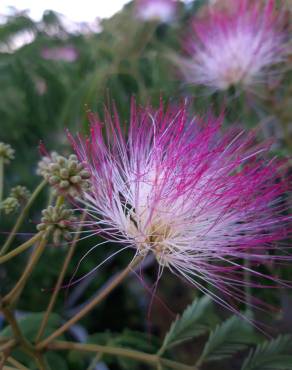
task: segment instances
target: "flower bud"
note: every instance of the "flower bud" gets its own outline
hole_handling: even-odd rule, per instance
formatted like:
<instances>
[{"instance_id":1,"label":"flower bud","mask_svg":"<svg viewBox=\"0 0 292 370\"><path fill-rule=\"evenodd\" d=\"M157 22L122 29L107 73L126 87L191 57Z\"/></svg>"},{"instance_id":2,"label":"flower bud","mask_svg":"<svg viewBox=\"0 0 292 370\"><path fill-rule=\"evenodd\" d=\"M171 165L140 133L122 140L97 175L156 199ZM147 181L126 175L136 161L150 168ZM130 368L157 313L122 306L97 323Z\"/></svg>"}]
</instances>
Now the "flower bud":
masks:
<instances>
[{"instance_id":1,"label":"flower bud","mask_svg":"<svg viewBox=\"0 0 292 370\"><path fill-rule=\"evenodd\" d=\"M44 157L39 163L37 172L45 178L49 183L49 184L54 186L55 190L63 195L69 195L73 197L80 196L84 190L87 190L90 186L90 172L86 169L86 165L78 160L77 156L73 154L67 158L58 154L54 151L50 156Z\"/></svg>"},{"instance_id":2,"label":"flower bud","mask_svg":"<svg viewBox=\"0 0 292 370\"><path fill-rule=\"evenodd\" d=\"M20 203L26 203L30 197L31 195L30 191L24 186L19 185L17 186L12 188L10 192L10 197L12 197L16 199Z\"/></svg>"},{"instance_id":3,"label":"flower bud","mask_svg":"<svg viewBox=\"0 0 292 370\"><path fill-rule=\"evenodd\" d=\"M15 159L14 158L14 154L15 152L9 144L6 144L2 142L0 142L0 158L2 158L3 159L5 164L9 164L11 160Z\"/></svg>"},{"instance_id":4,"label":"flower bud","mask_svg":"<svg viewBox=\"0 0 292 370\"><path fill-rule=\"evenodd\" d=\"M16 212L16 211L19 207L20 206L19 201L15 198L11 196L10 196L1 202L0 207L4 212L7 215Z\"/></svg>"},{"instance_id":5,"label":"flower bud","mask_svg":"<svg viewBox=\"0 0 292 370\"><path fill-rule=\"evenodd\" d=\"M52 238L54 244L57 245L63 240L70 241L72 238L71 232L75 229L75 223L77 220L77 218L73 216L73 211L70 209L68 209L63 205L59 206L50 206L42 211L41 223L37 225L37 229L44 232L48 238L49 234Z\"/></svg>"}]
</instances>

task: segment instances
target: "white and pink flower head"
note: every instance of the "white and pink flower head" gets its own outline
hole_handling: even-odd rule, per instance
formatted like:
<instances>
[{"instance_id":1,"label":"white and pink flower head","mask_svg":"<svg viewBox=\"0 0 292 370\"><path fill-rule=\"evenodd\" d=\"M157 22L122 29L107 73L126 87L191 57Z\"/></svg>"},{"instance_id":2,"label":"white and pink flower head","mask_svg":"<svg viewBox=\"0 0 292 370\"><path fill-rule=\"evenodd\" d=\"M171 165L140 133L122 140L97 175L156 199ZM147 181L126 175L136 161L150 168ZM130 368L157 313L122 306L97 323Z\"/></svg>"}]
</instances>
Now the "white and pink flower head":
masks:
<instances>
[{"instance_id":1,"label":"white and pink flower head","mask_svg":"<svg viewBox=\"0 0 292 370\"><path fill-rule=\"evenodd\" d=\"M285 207L282 197L286 190L280 179L279 161L265 158L270 145L255 145L255 133L248 134L233 129L222 135L220 131L223 118L214 119L211 115L204 120L189 117L186 103L178 108L169 108L165 110L162 103L157 111L149 107L137 109L133 101L129 126L122 125L115 110L113 115L106 111L104 124L90 113L91 127L90 135L86 140L79 136L77 140L71 139L80 160L87 163L91 173L92 189L85 192L84 204L89 208L90 219L84 223L92 230L92 234L103 234L109 242L118 244L120 252L128 247L134 249L136 254L144 256L153 253L160 267L159 278L164 268L169 268L173 273L181 276L226 306L225 302L208 289L208 285L214 285L227 295L240 298L240 290L244 283L242 276L247 267L243 262L246 258L250 263L249 271L257 278L265 277L263 273L257 272L255 266L273 261L290 259L287 255L282 255L278 243L289 234L288 226L290 218L282 213Z\"/></svg>"},{"instance_id":2,"label":"white and pink flower head","mask_svg":"<svg viewBox=\"0 0 292 370\"><path fill-rule=\"evenodd\" d=\"M225 90L232 86L240 85L247 89L257 84L265 82L268 73L272 73L271 67L285 61L289 50L288 43L288 36L284 26L284 9L276 9L275 0L226 0L223 8L211 5L205 17L193 19L190 32L184 46L188 55L180 64L181 69L186 79L189 83L205 85L213 91L220 90Z\"/></svg>"},{"instance_id":3,"label":"white and pink flower head","mask_svg":"<svg viewBox=\"0 0 292 370\"><path fill-rule=\"evenodd\" d=\"M136 0L135 7L136 14L138 18L144 21L158 21L166 23L171 22L175 17L177 6L177 0Z\"/></svg>"},{"instance_id":4,"label":"white and pink flower head","mask_svg":"<svg viewBox=\"0 0 292 370\"><path fill-rule=\"evenodd\" d=\"M42 49L41 54L44 59L57 61L74 62L78 59L79 55L79 54L75 47L71 46L63 46L59 47L47 48Z\"/></svg>"}]
</instances>

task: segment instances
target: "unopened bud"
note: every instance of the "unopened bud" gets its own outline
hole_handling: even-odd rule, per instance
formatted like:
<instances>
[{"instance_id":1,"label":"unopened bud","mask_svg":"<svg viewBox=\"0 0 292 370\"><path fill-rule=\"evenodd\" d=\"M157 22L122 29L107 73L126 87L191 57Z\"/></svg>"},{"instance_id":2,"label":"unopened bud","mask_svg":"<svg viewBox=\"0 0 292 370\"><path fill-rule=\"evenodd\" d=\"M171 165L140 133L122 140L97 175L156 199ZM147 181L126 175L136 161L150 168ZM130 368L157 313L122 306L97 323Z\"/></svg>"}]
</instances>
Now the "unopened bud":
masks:
<instances>
[{"instance_id":1,"label":"unopened bud","mask_svg":"<svg viewBox=\"0 0 292 370\"><path fill-rule=\"evenodd\" d=\"M41 223L37 225L37 229L46 233L47 237L51 236L54 244L59 244L63 240L70 241L72 238L71 232L75 230L75 226L77 219L73 214L73 210L67 208L63 205L60 206L50 206L42 211Z\"/></svg>"},{"instance_id":2,"label":"unopened bud","mask_svg":"<svg viewBox=\"0 0 292 370\"><path fill-rule=\"evenodd\" d=\"M42 175L47 180L49 184L53 185L56 191L61 193L63 195L69 195L73 197L81 195L83 191L88 189L90 186L90 172L86 168L86 164L79 161L76 155L72 154L67 158L60 155L54 152L50 157L44 157L42 161L40 161L38 168L38 173Z\"/></svg>"},{"instance_id":3,"label":"unopened bud","mask_svg":"<svg viewBox=\"0 0 292 370\"><path fill-rule=\"evenodd\" d=\"M23 203L22 204L27 202L31 195L30 191L24 186L19 185L17 186L12 188L10 192L10 196L13 197L18 200L19 203Z\"/></svg>"},{"instance_id":4,"label":"unopened bud","mask_svg":"<svg viewBox=\"0 0 292 370\"><path fill-rule=\"evenodd\" d=\"M11 163L9 162L14 159L14 154L15 152L9 144L6 144L2 142L0 142L0 158L2 158L3 159L5 164Z\"/></svg>"},{"instance_id":5,"label":"unopened bud","mask_svg":"<svg viewBox=\"0 0 292 370\"><path fill-rule=\"evenodd\" d=\"M13 213L18 209L20 205L18 200L16 198L9 196L11 197L8 197L4 200L1 203L0 207L4 212L4 213L8 215L9 214Z\"/></svg>"}]
</instances>

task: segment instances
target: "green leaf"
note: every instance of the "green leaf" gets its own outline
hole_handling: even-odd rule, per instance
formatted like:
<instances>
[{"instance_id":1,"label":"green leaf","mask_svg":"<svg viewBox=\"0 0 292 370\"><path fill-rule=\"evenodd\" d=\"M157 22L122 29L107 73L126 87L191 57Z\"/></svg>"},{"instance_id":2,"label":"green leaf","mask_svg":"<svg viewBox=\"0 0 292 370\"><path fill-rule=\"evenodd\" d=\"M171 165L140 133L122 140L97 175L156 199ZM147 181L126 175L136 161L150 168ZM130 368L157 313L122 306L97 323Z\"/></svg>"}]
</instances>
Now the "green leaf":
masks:
<instances>
[{"instance_id":1,"label":"green leaf","mask_svg":"<svg viewBox=\"0 0 292 370\"><path fill-rule=\"evenodd\" d=\"M288 370L292 369L292 335L283 335L271 341L267 341L263 343L258 345L255 350L251 350L248 356L244 362L241 370Z\"/></svg>"},{"instance_id":2,"label":"green leaf","mask_svg":"<svg viewBox=\"0 0 292 370\"><path fill-rule=\"evenodd\" d=\"M139 332L126 329L119 335L111 341L111 345L118 347L124 347L148 353L153 353L157 352L158 348L158 343L157 338L151 337L147 334ZM124 358L119 356L116 360L121 368L125 370L135 370L140 367L135 360Z\"/></svg>"},{"instance_id":3,"label":"green leaf","mask_svg":"<svg viewBox=\"0 0 292 370\"><path fill-rule=\"evenodd\" d=\"M33 313L26 316L17 320L19 326L24 336L30 340L32 340L37 333L41 323L44 313L40 312L41 313ZM54 313L50 315L44 335L45 337L51 334L55 330L57 329L61 322L60 316ZM7 337L12 336L12 331L10 326L6 326L0 333L0 336Z\"/></svg>"},{"instance_id":4,"label":"green leaf","mask_svg":"<svg viewBox=\"0 0 292 370\"><path fill-rule=\"evenodd\" d=\"M112 345L112 346L129 348L139 350L150 353L157 351L158 347L158 339L155 337L141 332L129 330L130 329L126 329L119 333L112 333L108 331L101 333L95 333L89 336L87 343L94 343L102 345Z\"/></svg>"},{"instance_id":5,"label":"green leaf","mask_svg":"<svg viewBox=\"0 0 292 370\"><path fill-rule=\"evenodd\" d=\"M159 343L157 338L148 334L143 333L126 329L121 333L113 333L109 332L101 333L96 333L92 335L88 338L88 343L95 343L117 347L124 348L128 348L148 353L156 353L159 347ZM102 360L108 364L114 367L118 362L119 368L127 370L137 370L137 361L130 359L108 355L103 355Z\"/></svg>"},{"instance_id":6,"label":"green leaf","mask_svg":"<svg viewBox=\"0 0 292 370\"><path fill-rule=\"evenodd\" d=\"M91 334L88 338L87 343L90 343L102 345L106 345L110 343L113 338L113 336L114 334L109 331L106 331L101 333L97 333Z\"/></svg>"},{"instance_id":7,"label":"green leaf","mask_svg":"<svg viewBox=\"0 0 292 370\"><path fill-rule=\"evenodd\" d=\"M118 335L112 340L111 339L111 344L118 347L125 347L134 349L149 353L152 353L158 350L158 342L157 338L146 333L125 329L122 333Z\"/></svg>"},{"instance_id":8,"label":"green leaf","mask_svg":"<svg viewBox=\"0 0 292 370\"><path fill-rule=\"evenodd\" d=\"M163 344L159 352L161 354L168 348L172 347L186 341L199 336L205 333L213 328L218 322L218 318L215 314L213 310L213 306L212 301L209 297L205 296L199 299L195 299L193 303L183 312L183 314L174 321L164 339Z\"/></svg>"},{"instance_id":9,"label":"green leaf","mask_svg":"<svg viewBox=\"0 0 292 370\"><path fill-rule=\"evenodd\" d=\"M68 367L65 359L64 358L64 354L63 356L59 354L51 352L49 353L47 353L45 357L47 362L48 362L49 366L50 369L67 370L68 370Z\"/></svg>"},{"instance_id":10,"label":"green leaf","mask_svg":"<svg viewBox=\"0 0 292 370\"><path fill-rule=\"evenodd\" d=\"M245 349L250 345L258 343L260 339L260 335L256 334L252 325L242 318L234 315L224 322L216 327L214 331L211 333L207 342L205 345L203 352L199 360L199 363L210 361L219 360L231 357L236 353Z\"/></svg>"}]
</instances>

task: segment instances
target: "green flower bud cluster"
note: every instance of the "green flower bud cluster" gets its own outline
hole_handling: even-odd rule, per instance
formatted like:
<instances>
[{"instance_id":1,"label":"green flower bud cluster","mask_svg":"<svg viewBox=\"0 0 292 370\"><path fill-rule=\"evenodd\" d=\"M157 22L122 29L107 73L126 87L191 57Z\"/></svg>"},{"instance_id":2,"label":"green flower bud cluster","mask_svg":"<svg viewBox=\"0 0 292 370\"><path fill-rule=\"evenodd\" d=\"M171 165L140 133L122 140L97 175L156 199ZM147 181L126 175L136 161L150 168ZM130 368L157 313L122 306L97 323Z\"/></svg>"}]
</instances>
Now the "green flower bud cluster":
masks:
<instances>
[{"instance_id":1,"label":"green flower bud cluster","mask_svg":"<svg viewBox=\"0 0 292 370\"><path fill-rule=\"evenodd\" d=\"M55 245L59 245L62 240L70 241L72 240L72 236L71 232L75 230L75 226L77 219L73 214L73 210L67 208L63 205L59 206L50 206L42 211L41 223L37 225L37 229L44 232L48 238L50 234Z\"/></svg>"},{"instance_id":2,"label":"green flower bud cluster","mask_svg":"<svg viewBox=\"0 0 292 370\"><path fill-rule=\"evenodd\" d=\"M75 197L81 194L85 190L90 189L90 172L86 168L85 164L79 161L76 155L71 155L67 158L58 154L54 152L50 157L45 157L39 164L38 169L38 173L44 176L44 177L55 189L55 190L63 195L69 195Z\"/></svg>"},{"instance_id":3,"label":"green flower bud cluster","mask_svg":"<svg viewBox=\"0 0 292 370\"><path fill-rule=\"evenodd\" d=\"M11 160L15 159L14 158L14 154L15 152L9 144L6 144L2 142L0 142L0 158L3 158L5 164L9 164Z\"/></svg>"},{"instance_id":4,"label":"green flower bud cluster","mask_svg":"<svg viewBox=\"0 0 292 370\"><path fill-rule=\"evenodd\" d=\"M4 213L8 215L17 211L21 204L25 204L27 202L31 195L30 191L24 186L19 185L13 188L12 188L9 195L6 199L1 202L0 208L3 209Z\"/></svg>"},{"instance_id":5,"label":"green flower bud cluster","mask_svg":"<svg viewBox=\"0 0 292 370\"><path fill-rule=\"evenodd\" d=\"M49 165L52 163L56 162L56 160L59 155L57 152L53 151L48 156L44 156L38 163L36 172L38 176L39 175L45 177L49 174Z\"/></svg>"},{"instance_id":6,"label":"green flower bud cluster","mask_svg":"<svg viewBox=\"0 0 292 370\"><path fill-rule=\"evenodd\" d=\"M31 192L24 186L19 185L17 186L12 188L10 192L10 196L18 200L19 203L26 203L30 197L31 196Z\"/></svg>"},{"instance_id":7,"label":"green flower bud cluster","mask_svg":"<svg viewBox=\"0 0 292 370\"><path fill-rule=\"evenodd\" d=\"M2 201L0 206L1 210L3 210L6 215L16 212L20 205L19 201L15 198L10 196L4 200Z\"/></svg>"}]
</instances>

